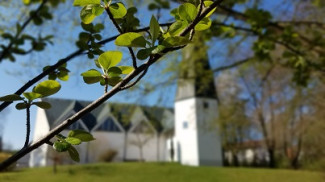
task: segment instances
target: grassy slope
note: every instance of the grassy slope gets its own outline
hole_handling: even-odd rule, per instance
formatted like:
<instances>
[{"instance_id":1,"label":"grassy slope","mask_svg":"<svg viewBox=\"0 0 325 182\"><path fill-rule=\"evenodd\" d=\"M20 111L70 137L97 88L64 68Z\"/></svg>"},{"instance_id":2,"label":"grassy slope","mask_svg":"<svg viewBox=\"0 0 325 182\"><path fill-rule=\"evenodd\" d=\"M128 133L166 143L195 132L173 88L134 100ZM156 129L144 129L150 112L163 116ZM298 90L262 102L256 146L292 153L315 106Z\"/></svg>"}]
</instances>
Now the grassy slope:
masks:
<instances>
[{"instance_id":1,"label":"grassy slope","mask_svg":"<svg viewBox=\"0 0 325 182\"><path fill-rule=\"evenodd\" d=\"M262 169L234 168L195 167L189 167L181 166L177 164L139 163L116 163L114 164L97 164L89 165L67 166L59 167L57 175L52 173L52 168L43 168L26 170L19 172L6 173L0 174L0 182L37 182L39 181L46 182L102 182L168 182L248 182L317 182L322 181L322 176L320 173L304 171L276 170Z\"/></svg>"}]
</instances>

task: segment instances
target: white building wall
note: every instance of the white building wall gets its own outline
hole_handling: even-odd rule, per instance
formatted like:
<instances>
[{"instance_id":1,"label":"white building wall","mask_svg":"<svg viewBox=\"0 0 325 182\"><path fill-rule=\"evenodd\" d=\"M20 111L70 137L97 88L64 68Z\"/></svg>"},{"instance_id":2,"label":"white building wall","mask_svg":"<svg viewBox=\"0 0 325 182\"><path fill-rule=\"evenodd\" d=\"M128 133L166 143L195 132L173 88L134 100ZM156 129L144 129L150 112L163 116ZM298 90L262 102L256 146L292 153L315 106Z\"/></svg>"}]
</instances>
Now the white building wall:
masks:
<instances>
[{"instance_id":1,"label":"white building wall","mask_svg":"<svg viewBox=\"0 0 325 182\"><path fill-rule=\"evenodd\" d=\"M146 161L157 161L158 154L157 152L158 148L157 143L157 136L154 134L142 134L128 133L127 143L127 147L126 160L135 161L141 160L140 159L140 147L142 144L143 160ZM143 142L146 141L145 143Z\"/></svg>"},{"instance_id":2,"label":"white building wall","mask_svg":"<svg viewBox=\"0 0 325 182\"><path fill-rule=\"evenodd\" d=\"M196 112L196 98L191 98L189 99L183 100L175 102L175 138L174 145L176 146L175 155L178 160L182 163L180 164L198 166L199 162L198 156L199 156L197 135Z\"/></svg>"},{"instance_id":3,"label":"white building wall","mask_svg":"<svg viewBox=\"0 0 325 182\"><path fill-rule=\"evenodd\" d=\"M204 165L221 166L223 162L222 159L222 152L220 135L217 127L216 120L218 114L217 111L217 102L215 99L197 98L196 101L196 110L198 130L198 137L199 157L199 161L200 165Z\"/></svg>"},{"instance_id":4,"label":"white building wall","mask_svg":"<svg viewBox=\"0 0 325 182\"><path fill-rule=\"evenodd\" d=\"M167 149L167 139L164 135L160 134L162 135L159 135L159 143L156 144L159 145L158 148L159 153L158 154L157 158L159 162L162 161L160 162L166 161L168 160L167 151L166 153Z\"/></svg>"},{"instance_id":5,"label":"white building wall","mask_svg":"<svg viewBox=\"0 0 325 182\"><path fill-rule=\"evenodd\" d=\"M50 129L45 112L43 109L38 108L37 111L36 115L36 119L34 133L32 141L35 142L44 136L48 133ZM47 165L47 154L48 146L44 144L38 148L32 151L31 154L29 162L29 167L43 166Z\"/></svg>"},{"instance_id":6,"label":"white building wall","mask_svg":"<svg viewBox=\"0 0 325 182\"><path fill-rule=\"evenodd\" d=\"M118 152L117 153L113 160L114 161L123 161L124 153L124 146L125 148L124 141L125 137L124 132L110 132L96 131L92 133L94 137L96 140L89 142L89 148L88 146L89 154L89 160L93 162L95 162L100 161L100 157L102 156L110 150Z\"/></svg>"},{"instance_id":7,"label":"white building wall","mask_svg":"<svg viewBox=\"0 0 325 182\"><path fill-rule=\"evenodd\" d=\"M166 152L167 150L167 142L166 144L167 137L162 134L160 136L155 132L151 134L135 134L130 131L126 136L124 132L112 132L94 131L92 133L97 140L75 146L79 153L80 157L80 163L87 163L98 162L101 155L102 155L109 150L114 150L118 153L112 161L135 160L139 160L140 152L138 146L131 144L138 139L136 135L143 139L149 138L148 142L145 143L143 147L143 157L145 161L166 161L168 157ZM49 145L44 145L31 152L29 163L31 167L53 165L53 155L62 154L64 158L63 164L70 164L75 163L71 160L70 160L67 153L56 153ZM36 141L47 134L50 130L45 112L43 109L38 109L36 116L35 130L34 132L33 141ZM139 109L138 107L131 117L135 124L144 121L148 122L140 107ZM69 130L65 130L60 133L66 136Z\"/></svg>"}]
</instances>

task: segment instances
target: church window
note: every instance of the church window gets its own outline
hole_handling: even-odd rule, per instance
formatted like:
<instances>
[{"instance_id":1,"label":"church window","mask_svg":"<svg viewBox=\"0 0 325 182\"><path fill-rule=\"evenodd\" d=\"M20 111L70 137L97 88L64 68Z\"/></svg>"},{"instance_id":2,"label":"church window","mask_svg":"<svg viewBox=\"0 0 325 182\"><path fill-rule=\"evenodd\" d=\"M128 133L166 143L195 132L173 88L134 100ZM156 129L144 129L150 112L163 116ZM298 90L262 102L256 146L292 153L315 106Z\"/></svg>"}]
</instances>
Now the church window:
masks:
<instances>
[{"instance_id":1,"label":"church window","mask_svg":"<svg viewBox=\"0 0 325 182\"><path fill-rule=\"evenodd\" d=\"M203 107L204 109L208 109L209 107L209 106L208 102L203 102Z\"/></svg>"},{"instance_id":2,"label":"church window","mask_svg":"<svg viewBox=\"0 0 325 182\"><path fill-rule=\"evenodd\" d=\"M70 130L84 130L84 129L79 121L76 122L70 125L67 129Z\"/></svg>"},{"instance_id":3,"label":"church window","mask_svg":"<svg viewBox=\"0 0 325 182\"><path fill-rule=\"evenodd\" d=\"M112 118L108 118L107 120L100 125L97 129L97 131L105 131L116 132L120 132L120 129L119 128L115 123Z\"/></svg>"},{"instance_id":4,"label":"church window","mask_svg":"<svg viewBox=\"0 0 325 182\"><path fill-rule=\"evenodd\" d=\"M188 127L188 123L189 122L185 121L183 123L183 129L187 129Z\"/></svg>"}]
</instances>

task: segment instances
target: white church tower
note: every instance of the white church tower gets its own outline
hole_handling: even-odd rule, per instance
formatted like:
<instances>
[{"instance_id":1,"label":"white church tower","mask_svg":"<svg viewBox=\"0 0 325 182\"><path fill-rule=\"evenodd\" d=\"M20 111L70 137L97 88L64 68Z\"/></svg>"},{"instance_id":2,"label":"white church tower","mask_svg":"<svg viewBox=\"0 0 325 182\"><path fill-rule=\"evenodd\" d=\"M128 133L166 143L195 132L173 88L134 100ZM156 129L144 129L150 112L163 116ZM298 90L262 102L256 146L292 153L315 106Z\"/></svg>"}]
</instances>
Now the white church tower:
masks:
<instances>
[{"instance_id":1,"label":"white church tower","mask_svg":"<svg viewBox=\"0 0 325 182\"><path fill-rule=\"evenodd\" d=\"M181 164L195 166L222 166L222 157L221 142L216 123L217 111L217 97L214 82L213 73L210 68L206 51L207 51L206 47L200 37L184 49L179 78L177 92L175 100L175 137L173 142L175 147L175 157Z\"/></svg>"}]
</instances>

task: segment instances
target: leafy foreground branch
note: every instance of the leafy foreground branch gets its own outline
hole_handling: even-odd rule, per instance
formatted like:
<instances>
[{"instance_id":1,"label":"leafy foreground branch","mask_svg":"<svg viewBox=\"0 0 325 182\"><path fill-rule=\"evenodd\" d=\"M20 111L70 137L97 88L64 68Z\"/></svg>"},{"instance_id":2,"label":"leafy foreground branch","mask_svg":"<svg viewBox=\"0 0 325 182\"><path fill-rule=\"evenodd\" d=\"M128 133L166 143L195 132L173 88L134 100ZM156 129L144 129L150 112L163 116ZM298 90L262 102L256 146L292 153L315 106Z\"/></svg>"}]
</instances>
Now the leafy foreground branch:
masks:
<instances>
[{"instance_id":1,"label":"leafy foreground branch","mask_svg":"<svg viewBox=\"0 0 325 182\"><path fill-rule=\"evenodd\" d=\"M66 57L60 60L55 64L49 67L38 75L29 81L16 91L14 94L19 95L20 95L24 92L29 88L48 75L60 67L69 62L75 58L85 53L86 53L86 51L82 49L79 49L70 54ZM104 45L110 42L115 40L119 35L115 35L115 36L110 37L99 42L97 43L100 45ZM2 111L12 103L11 101L6 101L0 104L0 112ZM143 32L148 31L150 27L145 27L136 30L133 32ZM162 27L170 26L173 23L164 23L162 24L158 24Z\"/></svg>"},{"instance_id":2,"label":"leafy foreground branch","mask_svg":"<svg viewBox=\"0 0 325 182\"><path fill-rule=\"evenodd\" d=\"M116 38L115 43L120 46L131 47L144 47L142 56L138 51L137 57L139 58L149 57L148 61L141 65L133 68L135 69L123 79L116 84L112 89L108 91L102 96L69 118L65 120L59 125L53 129L45 136L29 146L23 148L15 154L2 163L0 165L0 171L2 171L28 153L44 144L53 144L49 141L70 125L80 119L85 115L98 107L114 95L123 90L133 86L142 78L149 68L153 64L169 52L177 50L182 48L188 44L191 37L187 38L186 36L190 33L194 36L194 30L200 31L210 27L211 21L208 17L223 0L219 0L214 2L201 0L199 11L197 11L195 5L186 2L180 9L180 16L178 17L176 22L178 26L174 26L173 32L169 31L169 36L163 40L161 45L155 46L156 39L158 38L158 35L151 35L152 40L151 47L147 48L146 45L147 41L146 40L143 46L142 38L132 32L123 34ZM75 0L74 4L77 5L84 6L81 15L82 21L87 21L88 24L94 19L93 14L93 7L95 7L95 12L97 16L96 10L100 11L101 6L90 4L90 5L80 0ZM106 10L108 8L111 2L106 0L104 1ZM109 63L106 70L103 71L107 74L107 70L111 68ZM131 42L127 42L126 36L133 40ZM207 6L202 10L203 2ZM188 13L190 9L194 14ZM119 18L113 16L113 20ZM118 17L119 12L114 14ZM87 16L82 16L84 12ZM137 79L133 82L130 82L134 79ZM141 41L133 41L137 39ZM156 53L152 51L156 49ZM136 37L129 36L131 35L136 36ZM185 24L187 26L181 26ZM155 29L154 27L149 29ZM84 78L86 83L85 76ZM103 68L102 63L101 66Z\"/></svg>"}]
</instances>

